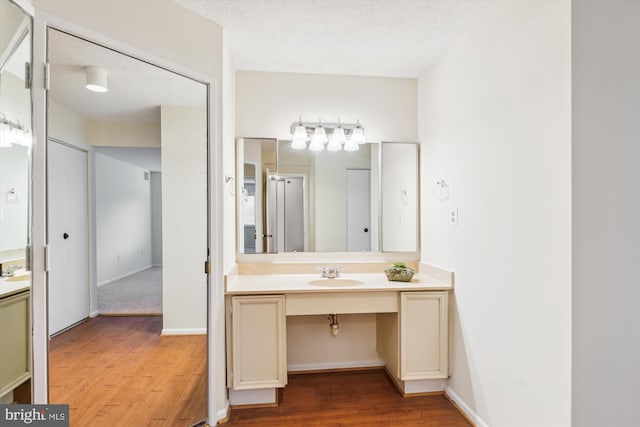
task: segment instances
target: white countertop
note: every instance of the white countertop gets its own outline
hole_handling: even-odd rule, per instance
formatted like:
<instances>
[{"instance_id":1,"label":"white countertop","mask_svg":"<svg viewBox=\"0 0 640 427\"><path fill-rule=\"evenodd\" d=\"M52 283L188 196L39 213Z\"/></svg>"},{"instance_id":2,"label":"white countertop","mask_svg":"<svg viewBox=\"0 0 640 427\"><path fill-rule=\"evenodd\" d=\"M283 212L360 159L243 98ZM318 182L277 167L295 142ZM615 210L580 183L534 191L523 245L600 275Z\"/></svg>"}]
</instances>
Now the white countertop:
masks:
<instances>
[{"instance_id":1,"label":"white countertop","mask_svg":"<svg viewBox=\"0 0 640 427\"><path fill-rule=\"evenodd\" d=\"M8 281L5 279L0 279L0 298L8 297L8 296L22 292L30 289L30 280L18 281Z\"/></svg>"},{"instance_id":2,"label":"white countertop","mask_svg":"<svg viewBox=\"0 0 640 427\"><path fill-rule=\"evenodd\" d=\"M320 274L261 274L257 275L243 274L235 276L227 285L226 294L231 295L254 294L295 293L357 292L386 291L422 291L453 290L452 286L436 280L423 274L415 274L410 282L392 282L387 279L384 273L351 273L343 275L336 280L346 279L357 280L364 283L355 286L343 285L338 286L332 285L332 279L321 279ZM327 281L327 286L310 285L308 282Z\"/></svg>"}]
</instances>

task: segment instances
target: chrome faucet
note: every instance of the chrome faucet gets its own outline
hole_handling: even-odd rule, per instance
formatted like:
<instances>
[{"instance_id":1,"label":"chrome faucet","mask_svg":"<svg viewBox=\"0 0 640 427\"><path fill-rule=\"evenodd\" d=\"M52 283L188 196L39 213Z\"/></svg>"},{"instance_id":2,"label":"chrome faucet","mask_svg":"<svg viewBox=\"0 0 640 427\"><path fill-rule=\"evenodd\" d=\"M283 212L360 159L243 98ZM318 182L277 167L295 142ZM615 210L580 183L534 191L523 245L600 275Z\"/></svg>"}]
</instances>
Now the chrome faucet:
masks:
<instances>
[{"instance_id":1,"label":"chrome faucet","mask_svg":"<svg viewBox=\"0 0 640 427\"><path fill-rule=\"evenodd\" d=\"M10 277L14 276L16 271L23 267L20 265L10 265L5 269L7 270L2 269L1 265L0 263L0 268L1 276L4 277Z\"/></svg>"},{"instance_id":2,"label":"chrome faucet","mask_svg":"<svg viewBox=\"0 0 640 427\"><path fill-rule=\"evenodd\" d=\"M327 278L331 279L340 277L340 267L334 266L326 267L328 266L323 266L322 269L321 277L323 278Z\"/></svg>"}]
</instances>

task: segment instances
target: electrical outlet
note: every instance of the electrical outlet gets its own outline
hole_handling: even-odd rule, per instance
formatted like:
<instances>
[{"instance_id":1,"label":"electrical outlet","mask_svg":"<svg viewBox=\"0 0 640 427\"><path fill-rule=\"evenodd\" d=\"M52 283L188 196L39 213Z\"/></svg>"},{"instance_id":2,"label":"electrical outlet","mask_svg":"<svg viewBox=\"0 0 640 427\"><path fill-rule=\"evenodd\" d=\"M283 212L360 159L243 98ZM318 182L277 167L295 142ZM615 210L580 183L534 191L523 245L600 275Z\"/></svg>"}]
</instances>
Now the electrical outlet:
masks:
<instances>
[{"instance_id":1,"label":"electrical outlet","mask_svg":"<svg viewBox=\"0 0 640 427\"><path fill-rule=\"evenodd\" d=\"M449 222L451 226L457 226L458 224L458 208L451 208L449 212Z\"/></svg>"}]
</instances>

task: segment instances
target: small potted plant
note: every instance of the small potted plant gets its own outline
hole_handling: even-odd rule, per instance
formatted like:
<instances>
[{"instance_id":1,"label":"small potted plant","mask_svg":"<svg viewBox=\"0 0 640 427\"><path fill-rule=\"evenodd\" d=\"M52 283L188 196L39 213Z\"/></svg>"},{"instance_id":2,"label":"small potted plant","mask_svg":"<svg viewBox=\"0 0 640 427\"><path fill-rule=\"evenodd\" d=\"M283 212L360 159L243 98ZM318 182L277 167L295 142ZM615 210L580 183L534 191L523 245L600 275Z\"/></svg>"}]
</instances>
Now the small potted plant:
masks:
<instances>
[{"instance_id":1,"label":"small potted plant","mask_svg":"<svg viewBox=\"0 0 640 427\"><path fill-rule=\"evenodd\" d=\"M396 262L391 266L387 267L384 271L389 281L409 282L412 278L415 273L413 269L409 267L403 262Z\"/></svg>"}]
</instances>

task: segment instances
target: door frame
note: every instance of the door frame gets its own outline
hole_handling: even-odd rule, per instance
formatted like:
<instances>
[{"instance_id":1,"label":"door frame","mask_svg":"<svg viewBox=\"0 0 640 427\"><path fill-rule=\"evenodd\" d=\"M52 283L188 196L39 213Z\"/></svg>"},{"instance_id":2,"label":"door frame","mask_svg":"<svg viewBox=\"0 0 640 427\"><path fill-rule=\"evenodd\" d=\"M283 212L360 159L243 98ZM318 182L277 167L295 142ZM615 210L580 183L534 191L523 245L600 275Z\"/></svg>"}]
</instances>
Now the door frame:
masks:
<instances>
[{"instance_id":1,"label":"door frame","mask_svg":"<svg viewBox=\"0 0 640 427\"><path fill-rule=\"evenodd\" d=\"M218 108L216 104L220 91L216 78L162 57L149 51L129 45L113 38L41 11L36 12L31 6L29 10L33 18L33 79L32 90L34 146L32 163L33 195L33 245L32 310L33 324L32 347L32 403L37 404L49 404L47 269L48 271L46 175L47 107L48 96L46 86L48 78L46 66L48 58L48 46L47 33L49 28L64 32L199 82L205 85L207 97L207 234L208 253L205 261L208 267L207 280L207 419L213 423L227 416L228 408L225 385L225 370L218 368L225 365L224 353L218 350L224 347L224 321L220 321L224 309L223 280L222 266L223 262L223 178L222 144L218 144ZM217 407L222 397L225 403L223 407Z\"/></svg>"}]
</instances>

